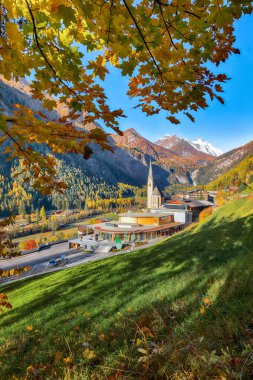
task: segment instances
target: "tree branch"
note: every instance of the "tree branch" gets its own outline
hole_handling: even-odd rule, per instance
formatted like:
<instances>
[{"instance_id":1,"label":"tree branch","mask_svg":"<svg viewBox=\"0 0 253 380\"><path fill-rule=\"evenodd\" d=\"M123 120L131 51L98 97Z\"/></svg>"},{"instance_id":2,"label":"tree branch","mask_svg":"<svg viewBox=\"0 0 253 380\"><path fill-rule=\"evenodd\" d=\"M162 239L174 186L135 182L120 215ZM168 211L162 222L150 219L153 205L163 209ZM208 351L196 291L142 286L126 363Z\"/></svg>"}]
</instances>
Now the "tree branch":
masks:
<instances>
[{"instance_id":1,"label":"tree branch","mask_svg":"<svg viewBox=\"0 0 253 380\"><path fill-rule=\"evenodd\" d=\"M108 32L106 45L108 46L109 42L110 35L111 31L111 27L112 15L112 11L114 0L111 0L110 5L110 15L108 28Z\"/></svg>"},{"instance_id":2,"label":"tree branch","mask_svg":"<svg viewBox=\"0 0 253 380\"><path fill-rule=\"evenodd\" d=\"M168 80L160 68L155 58L152 53L151 49L150 49L146 40L139 26L137 21L134 16L129 6L126 1L127 0L123 0L123 2L126 8L136 27L137 31L138 31L145 46L148 51L151 58L158 72L163 83L165 82L163 81L167 81L169 84L176 83L184 84L184 82L178 81L172 81Z\"/></svg>"},{"instance_id":3,"label":"tree branch","mask_svg":"<svg viewBox=\"0 0 253 380\"><path fill-rule=\"evenodd\" d=\"M142 39L145 46L148 51L151 58L157 70L161 76L162 78L163 76L163 74L158 65L155 58L154 57L149 47L147 41L146 43L145 37L144 37L142 32L131 10L126 1L127 0L123 0L123 2L127 10L135 25ZM162 80L164 81L163 78Z\"/></svg>"},{"instance_id":4,"label":"tree branch","mask_svg":"<svg viewBox=\"0 0 253 380\"><path fill-rule=\"evenodd\" d=\"M63 86L67 88L70 93L72 93L84 106L84 103L82 99L77 95L75 91L68 86L57 74L56 71L52 65L49 61L40 45L35 19L31 8L27 0L25 0L25 2L27 6L32 21L35 39L37 47L40 52L40 53L48 67L50 68L54 75L60 82Z\"/></svg>"}]
</instances>

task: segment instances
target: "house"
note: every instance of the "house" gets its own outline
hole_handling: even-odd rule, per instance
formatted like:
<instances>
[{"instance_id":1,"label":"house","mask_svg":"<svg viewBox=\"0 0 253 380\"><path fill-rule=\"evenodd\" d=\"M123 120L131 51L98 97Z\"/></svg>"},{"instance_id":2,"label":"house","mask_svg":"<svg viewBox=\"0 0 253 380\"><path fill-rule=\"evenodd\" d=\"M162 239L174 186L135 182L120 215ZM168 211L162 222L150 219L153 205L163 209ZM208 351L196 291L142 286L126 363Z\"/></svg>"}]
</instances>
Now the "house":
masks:
<instances>
[{"instance_id":1,"label":"house","mask_svg":"<svg viewBox=\"0 0 253 380\"><path fill-rule=\"evenodd\" d=\"M85 236L85 239L81 234L77 234L80 236L76 239L72 239L68 241L69 247L69 249L77 249L81 248L85 250L86 251L91 251L89 252L95 251L99 244L98 242L91 238L89 238Z\"/></svg>"},{"instance_id":2,"label":"house","mask_svg":"<svg viewBox=\"0 0 253 380\"><path fill-rule=\"evenodd\" d=\"M187 208L187 206L183 204L179 204L171 203L173 204L167 203L162 206L163 213L164 212L172 213L174 217L174 221L182 223L185 227L186 226L192 223L193 219L193 212Z\"/></svg>"},{"instance_id":3,"label":"house","mask_svg":"<svg viewBox=\"0 0 253 380\"><path fill-rule=\"evenodd\" d=\"M180 199L175 199L163 206L168 209L178 208L179 206L183 207L190 212L191 212L192 216L192 220L193 222L198 220L200 212L206 208L210 207L214 207L214 205L212 202L204 200L181 199Z\"/></svg>"},{"instance_id":4,"label":"house","mask_svg":"<svg viewBox=\"0 0 253 380\"><path fill-rule=\"evenodd\" d=\"M202 189L198 188L193 190L188 191L184 191L178 192L175 196L176 199L183 199L200 200L204 200L213 202L214 200L214 195L209 191Z\"/></svg>"}]
</instances>

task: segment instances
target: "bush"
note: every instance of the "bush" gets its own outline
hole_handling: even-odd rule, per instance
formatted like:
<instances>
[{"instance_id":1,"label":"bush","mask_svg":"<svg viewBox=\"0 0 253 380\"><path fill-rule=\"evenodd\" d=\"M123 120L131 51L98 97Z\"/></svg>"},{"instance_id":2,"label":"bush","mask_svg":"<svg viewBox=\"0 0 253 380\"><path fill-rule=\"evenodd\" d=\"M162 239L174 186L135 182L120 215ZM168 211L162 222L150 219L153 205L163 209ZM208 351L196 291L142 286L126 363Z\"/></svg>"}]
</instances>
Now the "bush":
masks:
<instances>
[{"instance_id":1,"label":"bush","mask_svg":"<svg viewBox=\"0 0 253 380\"><path fill-rule=\"evenodd\" d=\"M213 210L213 208L211 207L209 207L205 209L200 212L199 217L199 221L206 219L208 216L212 214Z\"/></svg>"},{"instance_id":2,"label":"bush","mask_svg":"<svg viewBox=\"0 0 253 380\"><path fill-rule=\"evenodd\" d=\"M37 248L37 244L35 240L32 239L24 242L23 243L23 250L26 251L33 249L36 249Z\"/></svg>"}]
</instances>

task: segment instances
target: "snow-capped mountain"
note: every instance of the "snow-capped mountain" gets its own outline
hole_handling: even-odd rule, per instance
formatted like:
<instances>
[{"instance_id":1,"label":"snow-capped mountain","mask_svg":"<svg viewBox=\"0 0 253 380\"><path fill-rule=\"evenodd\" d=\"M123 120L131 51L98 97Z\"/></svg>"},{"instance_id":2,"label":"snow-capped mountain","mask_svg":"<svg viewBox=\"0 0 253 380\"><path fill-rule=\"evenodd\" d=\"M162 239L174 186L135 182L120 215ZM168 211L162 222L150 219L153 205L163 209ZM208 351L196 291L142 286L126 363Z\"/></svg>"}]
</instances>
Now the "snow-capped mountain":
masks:
<instances>
[{"instance_id":1,"label":"snow-capped mountain","mask_svg":"<svg viewBox=\"0 0 253 380\"><path fill-rule=\"evenodd\" d=\"M179 137L175 135L173 136L166 135L155 142L157 145L175 152L176 153L181 157L187 158L189 160L197 162L204 161L209 161L214 159L214 156L198 149L194 146L187 140Z\"/></svg>"},{"instance_id":2,"label":"snow-capped mountain","mask_svg":"<svg viewBox=\"0 0 253 380\"><path fill-rule=\"evenodd\" d=\"M198 157L196 158L201 159L205 159L216 157L224 153L221 150L215 147L210 143L200 138L192 141L187 139L181 138L175 135L171 136L172 135L165 135L155 142L158 145L176 152L182 156L190 158Z\"/></svg>"},{"instance_id":3,"label":"snow-capped mountain","mask_svg":"<svg viewBox=\"0 0 253 380\"><path fill-rule=\"evenodd\" d=\"M215 147L210 143L200 138L195 139L197 140L190 141L188 140L191 145L196 149L201 152L217 157L223 154L224 152L218 148Z\"/></svg>"}]
</instances>

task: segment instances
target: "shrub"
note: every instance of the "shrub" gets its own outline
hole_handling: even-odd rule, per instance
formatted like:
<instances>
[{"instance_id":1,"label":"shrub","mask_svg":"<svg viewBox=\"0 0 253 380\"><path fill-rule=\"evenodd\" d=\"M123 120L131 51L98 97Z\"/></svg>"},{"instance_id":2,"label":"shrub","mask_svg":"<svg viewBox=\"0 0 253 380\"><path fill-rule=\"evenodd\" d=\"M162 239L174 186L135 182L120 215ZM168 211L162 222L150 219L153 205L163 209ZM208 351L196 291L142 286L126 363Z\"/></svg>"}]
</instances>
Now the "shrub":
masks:
<instances>
[{"instance_id":1,"label":"shrub","mask_svg":"<svg viewBox=\"0 0 253 380\"><path fill-rule=\"evenodd\" d=\"M199 221L206 219L208 216L212 214L213 210L213 208L211 207L209 207L205 209L200 212L199 217Z\"/></svg>"},{"instance_id":2,"label":"shrub","mask_svg":"<svg viewBox=\"0 0 253 380\"><path fill-rule=\"evenodd\" d=\"M32 240L25 241L24 244L23 249L26 251L37 248L37 244L35 240L31 239Z\"/></svg>"}]
</instances>

